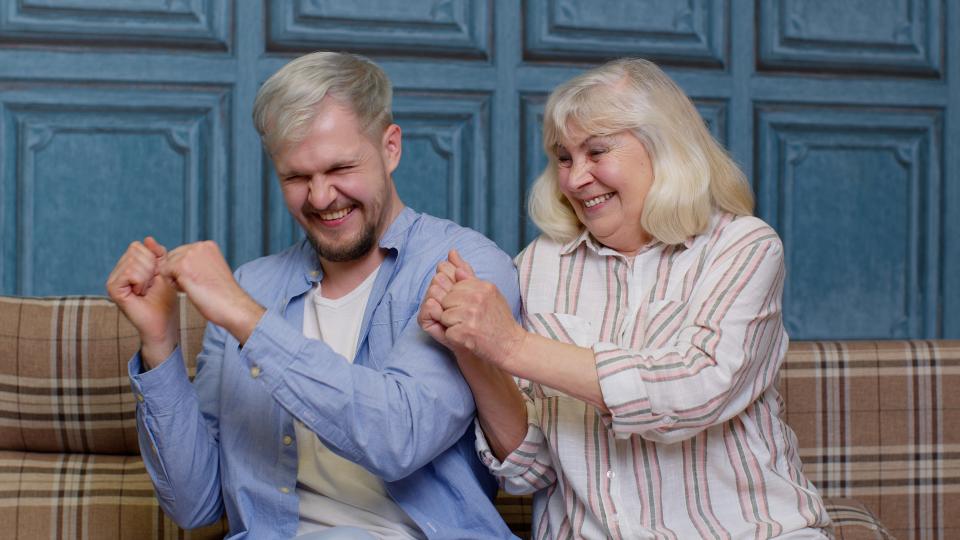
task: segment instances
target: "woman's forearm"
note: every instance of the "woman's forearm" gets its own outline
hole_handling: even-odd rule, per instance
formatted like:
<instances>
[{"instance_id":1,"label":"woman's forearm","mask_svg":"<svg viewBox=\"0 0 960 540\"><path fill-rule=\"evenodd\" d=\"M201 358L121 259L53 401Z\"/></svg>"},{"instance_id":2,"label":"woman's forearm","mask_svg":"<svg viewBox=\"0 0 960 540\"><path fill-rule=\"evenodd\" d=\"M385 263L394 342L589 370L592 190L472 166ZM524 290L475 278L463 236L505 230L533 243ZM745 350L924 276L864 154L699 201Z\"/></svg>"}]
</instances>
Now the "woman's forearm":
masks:
<instances>
[{"instance_id":1,"label":"woman's forearm","mask_svg":"<svg viewBox=\"0 0 960 540\"><path fill-rule=\"evenodd\" d=\"M531 332L527 332L518 349L502 362L503 369L515 376L532 381L557 390L593 405L604 413L610 412L603 399L597 371L594 352L590 349L550 339Z\"/></svg>"},{"instance_id":2,"label":"woman's forearm","mask_svg":"<svg viewBox=\"0 0 960 540\"><path fill-rule=\"evenodd\" d=\"M512 376L492 365L479 359L469 352L463 351L456 355L460 369L474 396L479 421L489 445L495 456L501 461L520 446L527 434L528 426L526 403Z\"/></svg>"}]
</instances>

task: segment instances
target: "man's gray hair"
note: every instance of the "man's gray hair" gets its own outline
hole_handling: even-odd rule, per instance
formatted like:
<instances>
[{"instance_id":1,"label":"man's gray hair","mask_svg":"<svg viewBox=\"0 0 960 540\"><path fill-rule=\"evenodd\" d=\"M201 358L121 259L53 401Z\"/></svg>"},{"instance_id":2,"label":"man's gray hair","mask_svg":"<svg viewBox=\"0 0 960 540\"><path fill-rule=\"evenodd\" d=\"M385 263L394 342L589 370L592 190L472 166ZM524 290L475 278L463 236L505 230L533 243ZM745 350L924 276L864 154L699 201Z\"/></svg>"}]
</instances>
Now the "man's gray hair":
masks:
<instances>
[{"instance_id":1,"label":"man's gray hair","mask_svg":"<svg viewBox=\"0 0 960 540\"><path fill-rule=\"evenodd\" d=\"M287 146L298 142L305 137L320 102L329 95L352 109L364 130L371 136L379 136L393 121L391 109L392 91L390 82L383 70L367 58L349 53L315 52L298 58L287 64L265 82L258 92L254 105L253 117L255 126L268 153L272 156Z\"/></svg>"}]
</instances>

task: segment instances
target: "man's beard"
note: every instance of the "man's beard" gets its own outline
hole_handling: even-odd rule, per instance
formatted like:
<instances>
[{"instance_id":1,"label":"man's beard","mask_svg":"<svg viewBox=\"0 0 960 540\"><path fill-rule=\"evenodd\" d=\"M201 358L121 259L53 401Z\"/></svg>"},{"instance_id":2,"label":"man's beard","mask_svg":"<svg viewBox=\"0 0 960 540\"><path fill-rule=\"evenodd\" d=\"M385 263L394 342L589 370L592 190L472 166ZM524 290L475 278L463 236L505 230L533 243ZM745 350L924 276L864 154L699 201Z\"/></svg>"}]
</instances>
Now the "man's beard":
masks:
<instances>
[{"instance_id":1,"label":"man's beard","mask_svg":"<svg viewBox=\"0 0 960 540\"><path fill-rule=\"evenodd\" d=\"M347 244L339 245L326 243L312 235L308 235L309 240L320 259L332 262L346 262L356 260L364 256L372 250L376 242L376 228L374 224L366 223L355 240Z\"/></svg>"}]
</instances>

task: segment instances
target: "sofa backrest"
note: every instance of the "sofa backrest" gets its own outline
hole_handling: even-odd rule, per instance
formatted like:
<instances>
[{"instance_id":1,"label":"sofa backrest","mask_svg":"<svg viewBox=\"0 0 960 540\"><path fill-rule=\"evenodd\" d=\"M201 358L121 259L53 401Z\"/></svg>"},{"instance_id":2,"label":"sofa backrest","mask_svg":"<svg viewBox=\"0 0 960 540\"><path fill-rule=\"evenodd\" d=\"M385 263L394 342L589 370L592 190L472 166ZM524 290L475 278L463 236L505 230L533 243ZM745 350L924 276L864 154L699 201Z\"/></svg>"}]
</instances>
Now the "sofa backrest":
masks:
<instances>
[{"instance_id":1,"label":"sofa backrest","mask_svg":"<svg viewBox=\"0 0 960 540\"><path fill-rule=\"evenodd\" d=\"M34 298L0 297L0 450L135 455L138 451L134 414L135 406L127 375L127 362L139 347L138 333L109 299L97 297ZM192 376L194 359L199 347L206 322L185 298L181 297L181 341L185 346Z\"/></svg>"},{"instance_id":2,"label":"sofa backrest","mask_svg":"<svg viewBox=\"0 0 960 540\"><path fill-rule=\"evenodd\" d=\"M935 340L921 341L887 341L793 342L780 375L780 388L786 404L785 419L797 435L804 471L826 497L855 498L871 509L896 538L960 538L960 349L960 341Z\"/></svg>"}]
</instances>

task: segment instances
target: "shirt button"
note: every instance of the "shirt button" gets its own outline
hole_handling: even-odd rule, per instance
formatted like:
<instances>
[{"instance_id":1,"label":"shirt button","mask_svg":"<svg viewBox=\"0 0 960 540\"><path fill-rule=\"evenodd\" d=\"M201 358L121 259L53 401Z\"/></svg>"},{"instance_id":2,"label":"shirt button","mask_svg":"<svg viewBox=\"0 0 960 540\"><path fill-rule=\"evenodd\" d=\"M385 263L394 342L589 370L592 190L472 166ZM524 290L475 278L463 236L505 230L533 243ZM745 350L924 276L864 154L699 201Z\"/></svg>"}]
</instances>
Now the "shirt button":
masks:
<instances>
[{"instance_id":1,"label":"shirt button","mask_svg":"<svg viewBox=\"0 0 960 540\"><path fill-rule=\"evenodd\" d=\"M145 399L143 395L138 393L137 395L136 393L136 398L138 402L144 402L144 398Z\"/></svg>"},{"instance_id":2,"label":"shirt button","mask_svg":"<svg viewBox=\"0 0 960 540\"><path fill-rule=\"evenodd\" d=\"M288 435L285 435L282 440L283 444L287 446L291 445L293 441L292 437Z\"/></svg>"},{"instance_id":3,"label":"shirt button","mask_svg":"<svg viewBox=\"0 0 960 540\"><path fill-rule=\"evenodd\" d=\"M290 489L288 487L284 486L279 488L279 491L284 494L288 494L290 491Z\"/></svg>"},{"instance_id":4,"label":"shirt button","mask_svg":"<svg viewBox=\"0 0 960 540\"><path fill-rule=\"evenodd\" d=\"M613 479L616 475L616 473L612 470L608 470L606 473L607 478L609 479Z\"/></svg>"},{"instance_id":5,"label":"shirt button","mask_svg":"<svg viewBox=\"0 0 960 540\"><path fill-rule=\"evenodd\" d=\"M257 378L261 374L261 370L258 366L254 366L250 368L250 373L253 378Z\"/></svg>"}]
</instances>

